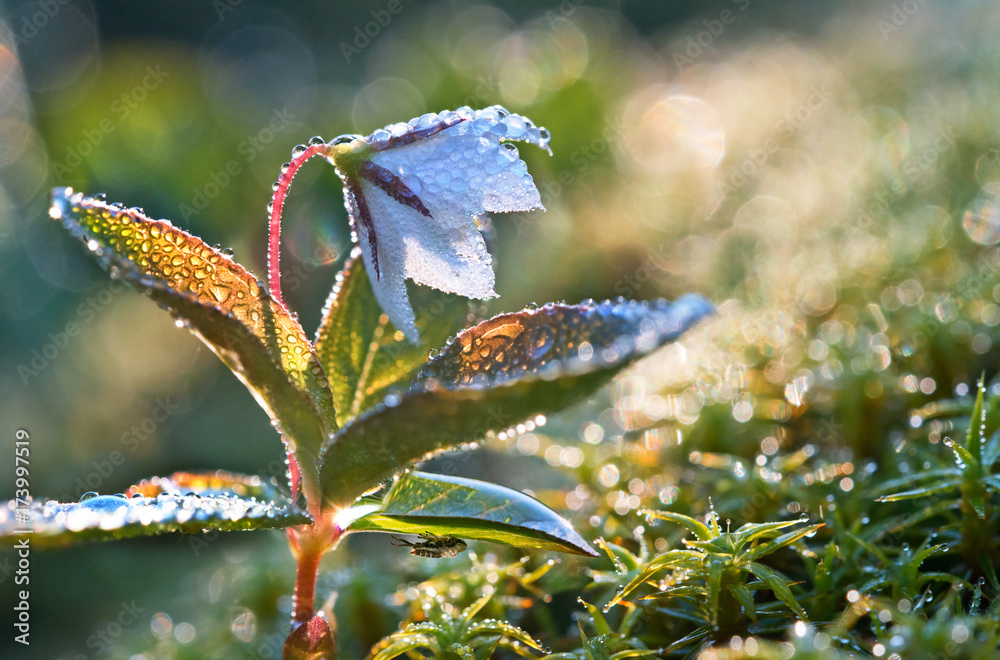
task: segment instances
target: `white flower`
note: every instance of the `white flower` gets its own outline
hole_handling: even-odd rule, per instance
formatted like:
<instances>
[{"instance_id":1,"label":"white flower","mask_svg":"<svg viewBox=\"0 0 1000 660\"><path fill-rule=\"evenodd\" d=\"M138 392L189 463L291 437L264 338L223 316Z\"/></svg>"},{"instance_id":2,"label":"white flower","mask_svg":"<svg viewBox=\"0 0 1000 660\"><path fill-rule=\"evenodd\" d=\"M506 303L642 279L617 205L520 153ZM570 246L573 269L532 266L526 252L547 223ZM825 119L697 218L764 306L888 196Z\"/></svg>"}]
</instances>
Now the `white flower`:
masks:
<instances>
[{"instance_id":1,"label":"white flower","mask_svg":"<svg viewBox=\"0 0 1000 660\"><path fill-rule=\"evenodd\" d=\"M447 292L478 299L495 298L493 264L475 220L483 212L504 212L543 209L538 190L511 140L524 140L549 151L549 132L499 106L475 111L467 107L426 115L376 131L368 137L343 136L331 142L328 156L344 182L345 200L377 300L394 325L413 343L419 338L406 288L406 279Z\"/></svg>"}]
</instances>

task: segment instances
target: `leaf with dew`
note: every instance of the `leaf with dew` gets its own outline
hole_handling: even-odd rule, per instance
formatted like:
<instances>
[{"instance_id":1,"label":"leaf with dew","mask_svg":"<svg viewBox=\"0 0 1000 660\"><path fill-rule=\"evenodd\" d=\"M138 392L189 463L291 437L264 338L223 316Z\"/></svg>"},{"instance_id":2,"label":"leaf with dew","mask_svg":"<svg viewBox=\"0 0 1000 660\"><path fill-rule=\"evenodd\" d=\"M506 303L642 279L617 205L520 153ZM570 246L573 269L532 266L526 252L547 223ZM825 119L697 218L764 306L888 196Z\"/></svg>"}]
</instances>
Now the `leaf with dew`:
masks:
<instances>
[{"instance_id":1,"label":"leaf with dew","mask_svg":"<svg viewBox=\"0 0 1000 660\"><path fill-rule=\"evenodd\" d=\"M265 477L235 473L224 470L203 472L176 472L168 476L161 476L145 479L127 489L124 493L128 498L137 495L153 498L163 493L181 495L194 493L200 496L223 496L230 495L246 499L254 498L260 501L276 501L289 502L288 494L279 491L274 484Z\"/></svg>"},{"instance_id":2,"label":"leaf with dew","mask_svg":"<svg viewBox=\"0 0 1000 660\"><path fill-rule=\"evenodd\" d=\"M27 508L28 520L26 525L21 515L24 509L16 509L17 501L10 501L0 507L0 542L13 543L26 527L31 529L31 544L56 546L87 541L104 541L174 532L194 534L208 532L283 528L310 523L312 519L308 514L289 504L282 505L233 495L209 495L162 493L154 497L114 495L93 495L75 503L62 503L54 501L36 501Z\"/></svg>"},{"instance_id":3,"label":"leaf with dew","mask_svg":"<svg viewBox=\"0 0 1000 660\"><path fill-rule=\"evenodd\" d=\"M284 307L273 300L261 282L225 254L163 220L151 220L137 209L127 209L76 193L68 188L55 188L50 214L86 245L105 269L155 300L207 344L247 387L293 447L303 475L303 488L314 488L315 456L323 441L336 427L334 407L326 377L301 326Z\"/></svg>"},{"instance_id":4,"label":"leaf with dew","mask_svg":"<svg viewBox=\"0 0 1000 660\"><path fill-rule=\"evenodd\" d=\"M321 459L321 482L328 504L345 508L369 488L414 461L448 448L484 439L526 421L561 410L599 388L630 363L680 336L714 309L700 296L688 295L671 304L664 301L641 303L623 301L572 305L554 304L495 317L463 332L428 363L413 386L402 396L390 395L384 403L346 424L325 447Z\"/></svg>"},{"instance_id":5,"label":"leaf with dew","mask_svg":"<svg viewBox=\"0 0 1000 660\"><path fill-rule=\"evenodd\" d=\"M589 556L598 555L563 517L528 495L499 485L471 479L409 471L399 478L385 497L379 510L358 519L351 524L349 531L372 531L436 535L481 540L521 547L539 548Z\"/></svg>"}]
</instances>

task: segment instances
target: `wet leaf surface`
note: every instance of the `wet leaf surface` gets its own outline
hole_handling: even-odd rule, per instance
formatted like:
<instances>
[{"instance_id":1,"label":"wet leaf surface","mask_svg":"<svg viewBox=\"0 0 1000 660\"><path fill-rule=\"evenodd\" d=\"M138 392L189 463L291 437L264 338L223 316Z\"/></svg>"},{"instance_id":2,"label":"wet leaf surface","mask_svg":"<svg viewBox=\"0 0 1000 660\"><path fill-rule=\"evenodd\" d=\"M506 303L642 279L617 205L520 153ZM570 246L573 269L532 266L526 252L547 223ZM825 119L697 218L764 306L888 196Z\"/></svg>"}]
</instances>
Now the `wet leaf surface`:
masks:
<instances>
[{"instance_id":1,"label":"wet leaf surface","mask_svg":"<svg viewBox=\"0 0 1000 660\"><path fill-rule=\"evenodd\" d=\"M445 536L482 540L522 547L536 548L592 556L598 555L564 518L537 500L521 492L494 484L471 479L409 471L398 479L383 501L381 510L360 518L351 525L351 531L374 531Z\"/></svg>"},{"instance_id":2,"label":"wet leaf surface","mask_svg":"<svg viewBox=\"0 0 1000 660\"><path fill-rule=\"evenodd\" d=\"M173 532L193 533L280 528L312 522L306 513L291 506L228 495L203 496L163 493L154 497L114 495L95 495L75 503L60 503L55 501L35 502L29 508L30 523L26 525L19 519L15 501L6 502L0 509L0 541L11 543L24 536L17 532L27 527L33 530L30 536L32 545L62 545L85 541L103 541Z\"/></svg>"},{"instance_id":3,"label":"wet leaf surface","mask_svg":"<svg viewBox=\"0 0 1000 660\"><path fill-rule=\"evenodd\" d=\"M281 492L265 478L260 476L235 473L223 470L206 472L176 472L168 476L145 479L127 489L124 494L128 497L138 494L151 498L163 493L172 494L185 494L194 493L200 496L220 496L231 495L246 499L253 497L260 501L273 501L287 502L289 494Z\"/></svg>"},{"instance_id":4,"label":"wet leaf surface","mask_svg":"<svg viewBox=\"0 0 1000 660\"><path fill-rule=\"evenodd\" d=\"M711 303L693 294L677 301L584 303L579 305L551 305L496 317L464 331L425 367L416 383L405 395L390 395L385 402L346 425L325 448L321 460L321 485L330 504L346 506L371 486L406 465L441 450L480 440L534 417L559 411L596 390L632 361L673 340L713 310Z\"/></svg>"},{"instance_id":5,"label":"wet leaf surface","mask_svg":"<svg viewBox=\"0 0 1000 660\"><path fill-rule=\"evenodd\" d=\"M309 341L297 321L267 294L266 287L244 268L219 251L165 221L149 219L137 209L126 209L61 188L55 190L50 214L80 239L111 275L148 294L209 346L247 387L272 418L279 430L296 444L296 455L304 469L315 464L315 453L335 424L333 404L326 378Z\"/></svg>"}]
</instances>

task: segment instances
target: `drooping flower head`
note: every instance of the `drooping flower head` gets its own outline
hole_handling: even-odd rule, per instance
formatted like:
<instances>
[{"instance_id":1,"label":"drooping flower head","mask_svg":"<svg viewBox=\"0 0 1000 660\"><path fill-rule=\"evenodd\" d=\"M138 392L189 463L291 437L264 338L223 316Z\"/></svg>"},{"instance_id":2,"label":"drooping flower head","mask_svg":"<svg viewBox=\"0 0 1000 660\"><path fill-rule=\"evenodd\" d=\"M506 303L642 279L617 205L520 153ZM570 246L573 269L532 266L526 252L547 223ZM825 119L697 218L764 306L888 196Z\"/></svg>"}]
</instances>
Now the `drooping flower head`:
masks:
<instances>
[{"instance_id":1,"label":"drooping flower head","mask_svg":"<svg viewBox=\"0 0 1000 660\"><path fill-rule=\"evenodd\" d=\"M391 321L412 342L419 340L414 315L406 289L406 279L447 292L478 299L495 298L493 264L477 225L477 217L484 213L543 209L538 190L512 141L526 141L550 152L548 131L497 105L477 111L465 106L454 111L432 113L380 129L366 137L347 134L331 141L324 155L334 164L344 183L345 202L377 300Z\"/></svg>"}]
</instances>

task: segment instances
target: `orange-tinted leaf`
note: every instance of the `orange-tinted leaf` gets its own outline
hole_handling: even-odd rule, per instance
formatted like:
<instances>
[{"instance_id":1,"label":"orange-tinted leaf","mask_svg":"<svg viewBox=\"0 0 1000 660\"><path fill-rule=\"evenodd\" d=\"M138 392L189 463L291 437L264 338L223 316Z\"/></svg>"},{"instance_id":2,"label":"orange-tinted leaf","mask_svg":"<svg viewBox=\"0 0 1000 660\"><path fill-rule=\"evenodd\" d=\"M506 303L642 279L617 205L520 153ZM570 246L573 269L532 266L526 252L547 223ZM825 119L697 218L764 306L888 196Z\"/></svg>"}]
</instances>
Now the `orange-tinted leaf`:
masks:
<instances>
[{"instance_id":1,"label":"orange-tinted leaf","mask_svg":"<svg viewBox=\"0 0 1000 660\"><path fill-rule=\"evenodd\" d=\"M384 403L346 424L324 449L321 459L321 485L329 504L344 507L375 484L411 462L461 444L480 440L537 416L559 411L593 392L631 362L674 339L714 309L711 304L701 296L690 295L673 302L638 303L625 301L571 305L547 305L542 308L497 316L463 332L426 365L415 385L403 395L390 395Z\"/></svg>"},{"instance_id":2,"label":"orange-tinted leaf","mask_svg":"<svg viewBox=\"0 0 1000 660\"><path fill-rule=\"evenodd\" d=\"M128 497L138 494L151 498L163 493L174 494L187 494L192 493L202 496L234 495L243 498L255 498L260 501L274 501L284 498L266 477L235 473L224 470L217 470L209 472L176 472L168 476L145 479L127 489L124 494Z\"/></svg>"},{"instance_id":3,"label":"orange-tinted leaf","mask_svg":"<svg viewBox=\"0 0 1000 660\"><path fill-rule=\"evenodd\" d=\"M195 333L235 372L273 419L281 432L296 445L296 457L307 473L314 464L316 450L336 424L333 403L325 375L301 326L285 309L271 298L262 282L224 254L164 220L151 220L137 209L125 209L63 188L54 190L50 214L83 242L110 273L149 295Z\"/></svg>"}]
</instances>

